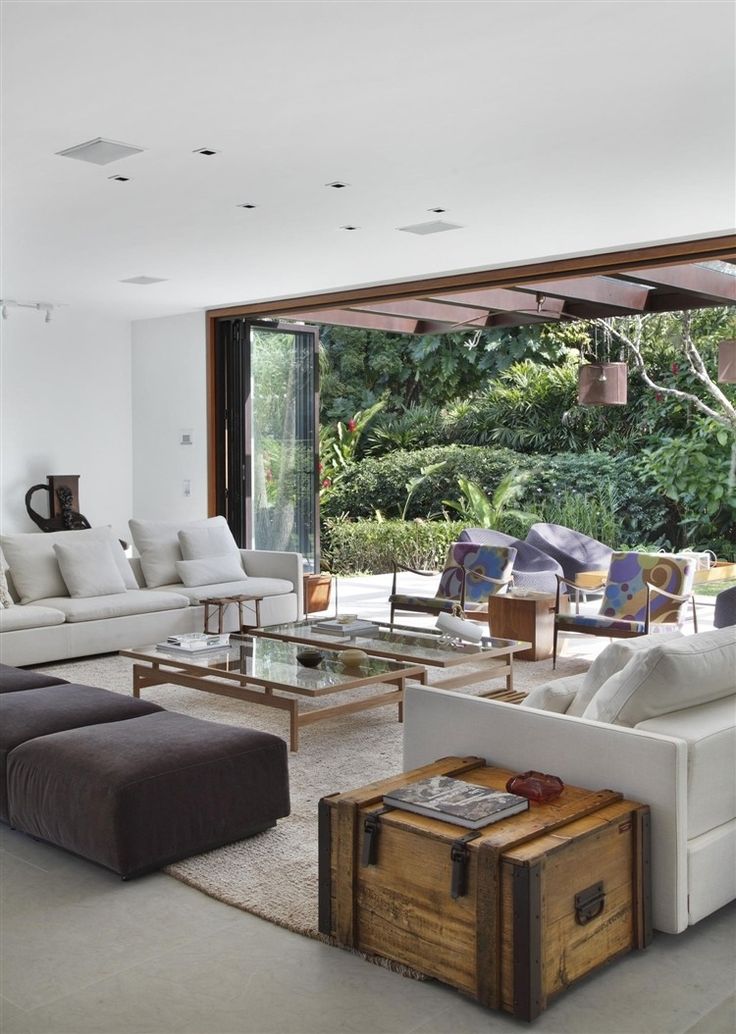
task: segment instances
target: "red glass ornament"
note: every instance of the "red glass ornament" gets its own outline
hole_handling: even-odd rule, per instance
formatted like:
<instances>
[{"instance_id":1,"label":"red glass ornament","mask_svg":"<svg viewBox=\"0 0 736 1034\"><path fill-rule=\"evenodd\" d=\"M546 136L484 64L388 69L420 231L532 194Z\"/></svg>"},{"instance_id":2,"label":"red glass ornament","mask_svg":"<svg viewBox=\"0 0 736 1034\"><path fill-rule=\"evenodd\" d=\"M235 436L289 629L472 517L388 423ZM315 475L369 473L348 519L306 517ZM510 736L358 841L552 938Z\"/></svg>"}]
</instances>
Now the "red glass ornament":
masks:
<instances>
[{"instance_id":1,"label":"red glass ornament","mask_svg":"<svg viewBox=\"0 0 736 1034\"><path fill-rule=\"evenodd\" d=\"M564 783L559 777L534 771L528 771L523 773L512 776L506 783L506 790L535 802L540 803L546 803L555 799L560 796L564 789Z\"/></svg>"}]
</instances>

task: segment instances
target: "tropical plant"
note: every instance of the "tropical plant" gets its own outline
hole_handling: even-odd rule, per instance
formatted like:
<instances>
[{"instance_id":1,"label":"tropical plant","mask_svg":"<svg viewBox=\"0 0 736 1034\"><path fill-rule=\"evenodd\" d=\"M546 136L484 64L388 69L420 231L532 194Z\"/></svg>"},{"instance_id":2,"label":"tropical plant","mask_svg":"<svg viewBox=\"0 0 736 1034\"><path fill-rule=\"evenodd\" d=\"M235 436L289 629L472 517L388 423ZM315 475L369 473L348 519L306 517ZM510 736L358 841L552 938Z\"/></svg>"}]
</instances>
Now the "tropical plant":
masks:
<instances>
[{"instance_id":1,"label":"tropical plant","mask_svg":"<svg viewBox=\"0 0 736 1034\"><path fill-rule=\"evenodd\" d=\"M356 460L362 436L372 420L385 404L379 401L363 411L359 411L350 419L345 422L339 421L335 424L320 428L320 461L321 495L324 496L340 479Z\"/></svg>"},{"instance_id":2,"label":"tropical plant","mask_svg":"<svg viewBox=\"0 0 736 1034\"><path fill-rule=\"evenodd\" d=\"M407 497L402 512L402 519L405 521L412 498L418 489L431 479L434 475L443 469L447 462L443 460L439 462L427 465L421 468L419 474L409 479L406 484Z\"/></svg>"},{"instance_id":3,"label":"tropical plant","mask_svg":"<svg viewBox=\"0 0 736 1034\"><path fill-rule=\"evenodd\" d=\"M463 520L470 526L504 531L512 524L531 524L540 519L538 514L518 509L511 506L523 493L525 484L529 479L529 472L522 473L517 469L508 472L501 480L490 497L480 485L463 477L458 477L458 485L463 497L457 502L444 499L444 505L458 512Z\"/></svg>"},{"instance_id":4,"label":"tropical plant","mask_svg":"<svg viewBox=\"0 0 736 1034\"><path fill-rule=\"evenodd\" d=\"M373 423L367 436L366 453L376 455L387 453L397 449L410 449L426 447L440 443L443 439L443 414L435 405L425 404L412 406L399 413L382 413Z\"/></svg>"},{"instance_id":5,"label":"tropical plant","mask_svg":"<svg viewBox=\"0 0 736 1034\"><path fill-rule=\"evenodd\" d=\"M342 518L331 518L323 522L322 547L331 571L341 575L376 574L391 572L394 561L415 569L441 570L450 544L457 540L463 526L457 522L446 521L361 520L353 521Z\"/></svg>"}]
</instances>

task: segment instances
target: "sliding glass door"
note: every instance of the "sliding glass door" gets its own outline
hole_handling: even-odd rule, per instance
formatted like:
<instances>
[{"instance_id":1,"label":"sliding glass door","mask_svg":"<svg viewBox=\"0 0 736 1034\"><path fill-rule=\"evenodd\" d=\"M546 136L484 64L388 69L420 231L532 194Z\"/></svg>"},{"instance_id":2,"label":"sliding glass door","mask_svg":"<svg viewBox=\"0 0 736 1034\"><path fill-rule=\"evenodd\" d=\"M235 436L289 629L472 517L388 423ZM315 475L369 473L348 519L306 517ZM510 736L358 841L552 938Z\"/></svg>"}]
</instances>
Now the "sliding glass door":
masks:
<instances>
[{"instance_id":1,"label":"sliding glass door","mask_svg":"<svg viewBox=\"0 0 736 1034\"><path fill-rule=\"evenodd\" d=\"M318 336L315 328L284 324L252 322L237 318L218 320L216 355L217 499L219 512L225 514L238 543L251 548L302 552L308 571L319 569L318 478Z\"/></svg>"}]
</instances>

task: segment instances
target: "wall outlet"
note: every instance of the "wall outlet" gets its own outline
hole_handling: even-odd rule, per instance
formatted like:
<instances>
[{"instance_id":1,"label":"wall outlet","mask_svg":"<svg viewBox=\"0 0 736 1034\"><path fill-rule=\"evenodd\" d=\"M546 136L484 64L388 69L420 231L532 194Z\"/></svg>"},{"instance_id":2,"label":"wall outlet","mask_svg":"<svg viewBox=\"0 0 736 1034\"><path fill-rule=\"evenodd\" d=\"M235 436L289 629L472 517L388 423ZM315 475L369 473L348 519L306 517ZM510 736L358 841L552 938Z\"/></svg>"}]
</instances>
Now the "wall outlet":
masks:
<instances>
[{"instance_id":1,"label":"wall outlet","mask_svg":"<svg viewBox=\"0 0 736 1034\"><path fill-rule=\"evenodd\" d=\"M185 479L183 482L183 494L186 498L191 496L191 480Z\"/></svg>"},{"instance_id":2,"label":"wall outlet","mask_svg":"<svg viewBox=\"0 0 736 1034\"><path fill-rule=\"evenodd\" d=\"M180 445L193 445L193 433L191 429L185 429L180 432Z\"/></svg>"}]
</instances>

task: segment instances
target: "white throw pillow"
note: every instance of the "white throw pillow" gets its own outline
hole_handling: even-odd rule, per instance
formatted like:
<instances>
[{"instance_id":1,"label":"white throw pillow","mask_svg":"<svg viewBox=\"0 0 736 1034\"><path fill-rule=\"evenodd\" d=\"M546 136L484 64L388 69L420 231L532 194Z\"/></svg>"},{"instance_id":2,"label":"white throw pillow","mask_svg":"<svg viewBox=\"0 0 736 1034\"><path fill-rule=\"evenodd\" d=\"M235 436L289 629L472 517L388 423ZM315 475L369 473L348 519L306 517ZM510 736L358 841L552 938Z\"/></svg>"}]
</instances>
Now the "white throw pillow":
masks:
<instances>
[{"instance_id":1,"label":"white throw pillow","mask_svg":"<svg viewBox=\"0 0 736 1034\"><path fill-rule=\"evenodd\" d=\"M642 655L632 657L627 665L604 684L587 707L583 717L606 723L633 727L646 720L705 703L736 693L736 625L675 639L653 647Z\"/></svg>"},{"instance_id":2,"label":"white throw pillow","mask_svg":"<svg viewBox=\"0 0 736 1034\"><path fill-rule=\"evenodd\" d=\"M82 598L118 594L126 592L126 585L116 563L110 543L103 540L79 540L69 543L56 542L53 546L62 576L71 597Z\"/></svg>"},{"instance_id":3,"label":"white throw pillow","mask_svg":"<svg viewBox=\"0 0 736 1034\"><path fill-rule=\"evenodd\" d=\"M239 549L228 525L219 525L187 528L179 530L178 537L181 553L184 560L196 560L212 557L221 557L227 554L235 554L239 557Z\"/></svg>"},{"instance_id":4,"label":"white throw pillow","mask_svg":"<svg viewBox=\"0 0 736 1034\"><path fill-rule=\"evenodd\" d=\"M56 543L70 544L75 541L103 541L109 543L117 567L127 587L137 588L135 577L124 553L110 526L103 526L90 529L65 531L50 533L26 533L0 537L0 544L9 568L21 603L26 604L39 599L69 595L53 548Z\"/></svg>"},{"instance_id":5,"label":"white throw pillow","mask_svg":"<svg viewBox=\"0 0 736 1034\"><path fill-rule=\"evenodd\" d=\"M568 708L575 697L581 682L582 675L570 675L534 688L529 693L521 702L521 707L529 707L557 713L569 713Z\"/></svg>"},{"instance_id":6,"label":"white throw pillow","mask_svg":"<svg viewBox=\"0 0 736 1034\"><path fill-rule=\"evenodd\" d=\"M654 646L658 646L673 639L682 638L682 632L674 631L627 639L615 640L596 657L582 679L579 689L566 714L581 717L598 690L614 675L625 667L633 657L640 655Z\"/></svg>"},{"instance_id":7,"label":"white throw pillow","mask_svg":"<svg viewBox=\"0 0 736 1034\"><path fill-rule=\"evenodd\" d=\"M219 516L187 523L154 521L131 519L129 525L134 542L140 556L141 566L147 586L152 588L180 581L176 568L176 562L182 559L178 536L179 530L188 530L195 527L209 527L227 526L226 518Z\"/></svg>"},{"instance_id":8,"label":"white throw pillow","mask_svg":"<svg viewBox=\"0 0 736 1034\"><path fill-rule=\"evenodd\" d=\"M224 555L199 559L177 561L175 565L179 578L186 587L195 587L227 582L243 582L247 577L243 569L239 554L228 553Z\"/></svg>"},{"instance_id":9,"label":"white throw pillow","mask_svg":"<svg viewBox=\"0 0 736 1034\"><path fill-rule=\"evenodd\" d=\"M14 601L10 593L4 566L0 560L0 609L7 609L14 606Z\"/></svg>"}]
</instances>

